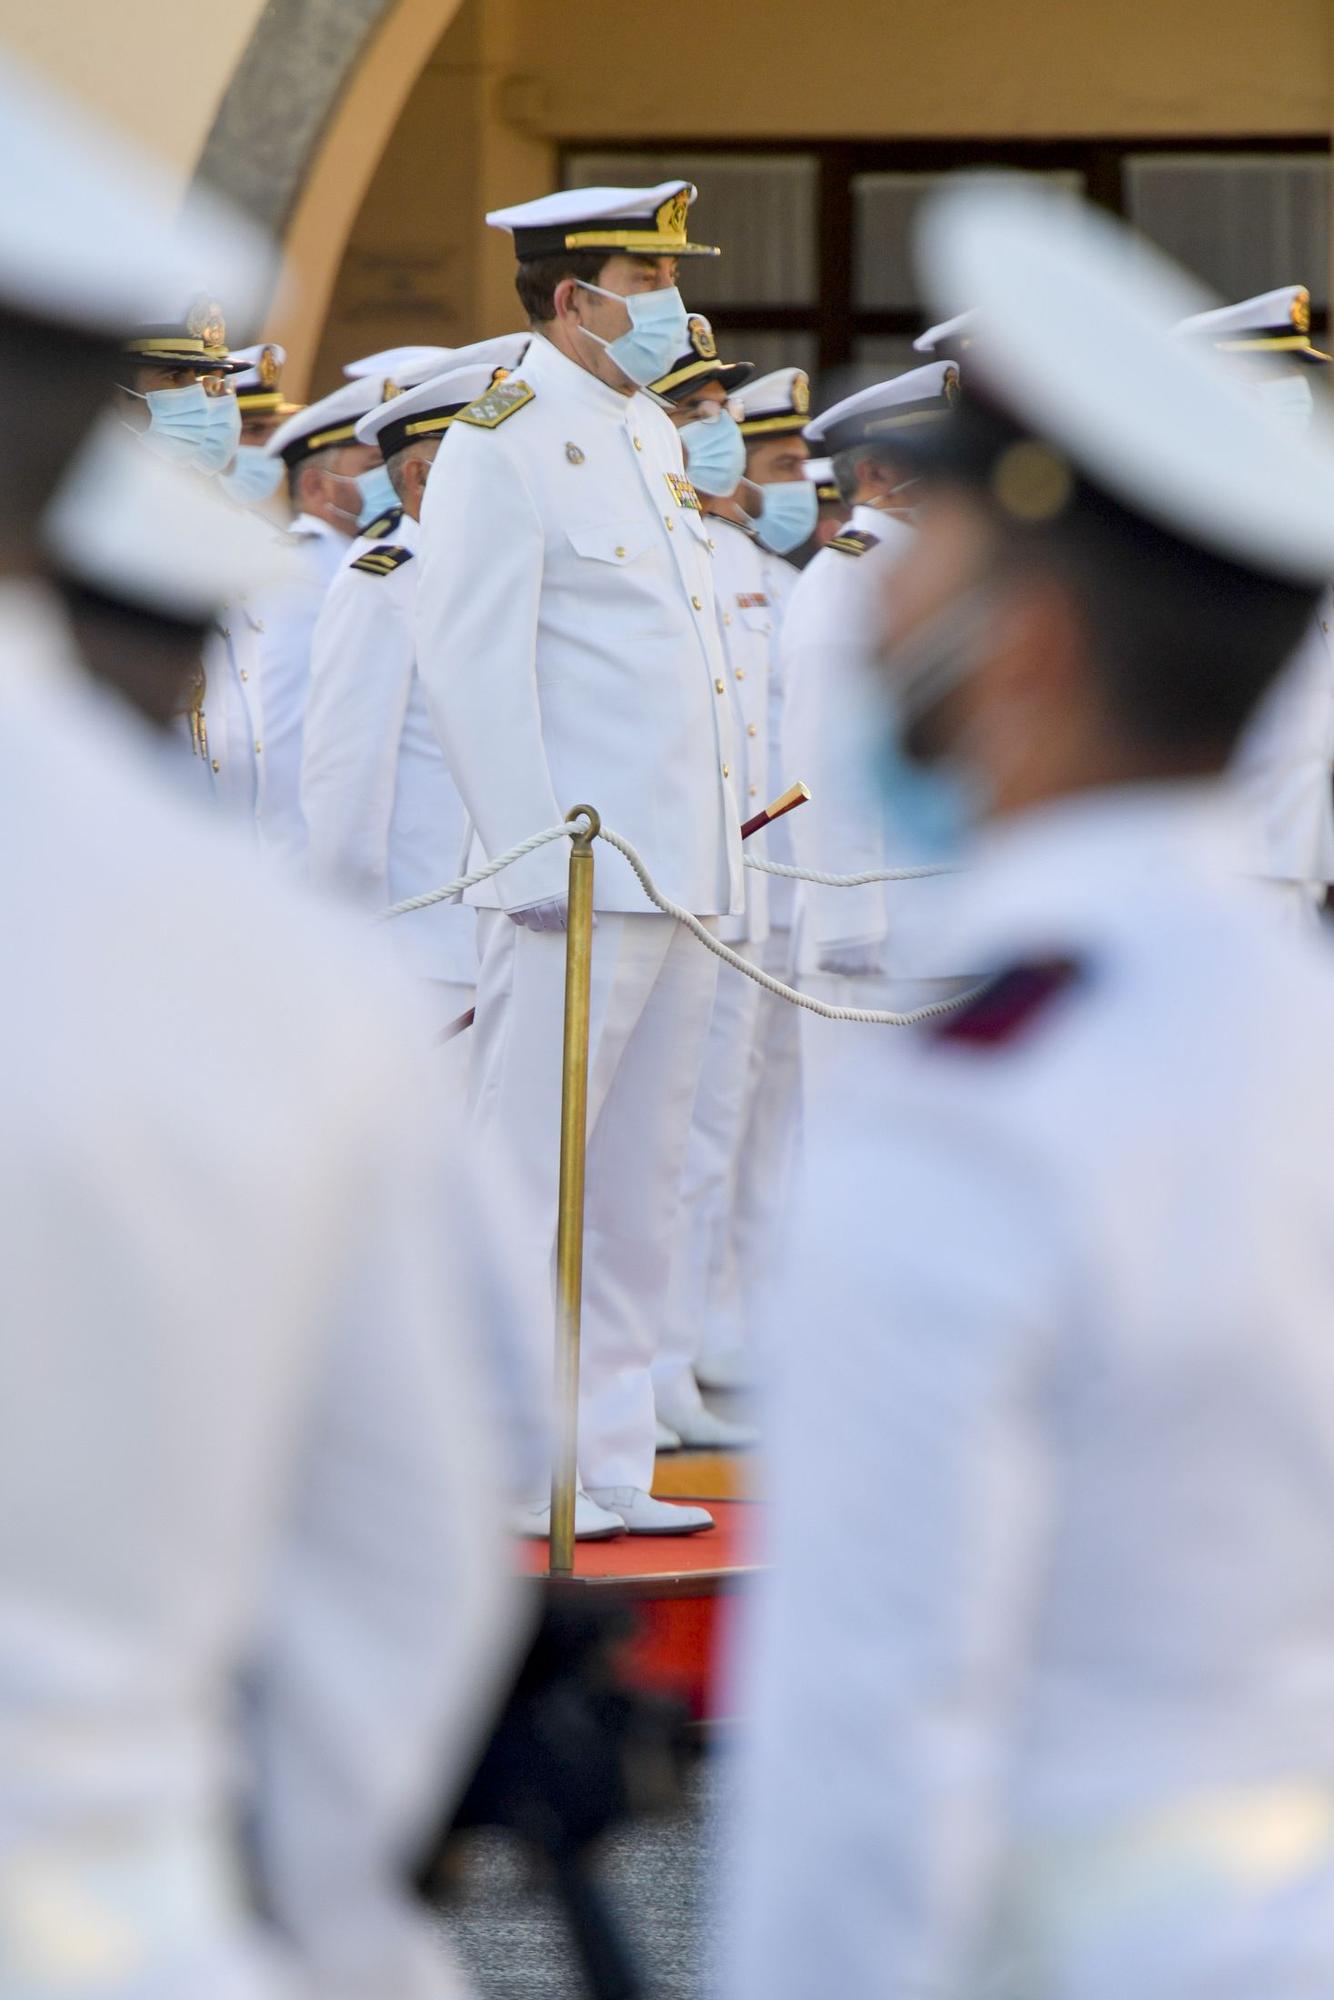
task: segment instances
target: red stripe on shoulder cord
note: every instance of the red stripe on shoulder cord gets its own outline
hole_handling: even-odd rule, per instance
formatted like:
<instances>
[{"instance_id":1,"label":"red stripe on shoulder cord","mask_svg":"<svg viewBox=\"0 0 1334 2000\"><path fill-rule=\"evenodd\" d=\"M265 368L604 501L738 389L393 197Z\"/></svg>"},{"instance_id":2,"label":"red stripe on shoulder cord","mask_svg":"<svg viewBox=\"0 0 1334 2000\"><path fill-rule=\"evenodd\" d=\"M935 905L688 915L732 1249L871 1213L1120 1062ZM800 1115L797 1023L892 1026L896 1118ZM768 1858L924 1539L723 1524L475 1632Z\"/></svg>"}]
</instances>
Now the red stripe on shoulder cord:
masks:
<instances>
[{"instance_id":1,"label":"red stripe on shoulder cord","mask_svg":"<svg viewBox=\"0 0 1334 2000\"><path fill-rule=\"evenodd\" d=\"M935 1040L993 1046L1012 1041L1034 1024L1053 999L1081 978L1084 968L1075 960L1051 959L1013 966L1002 971L970 1004L943 1018L934 1031Z\"/></svg>"}]
</instances>

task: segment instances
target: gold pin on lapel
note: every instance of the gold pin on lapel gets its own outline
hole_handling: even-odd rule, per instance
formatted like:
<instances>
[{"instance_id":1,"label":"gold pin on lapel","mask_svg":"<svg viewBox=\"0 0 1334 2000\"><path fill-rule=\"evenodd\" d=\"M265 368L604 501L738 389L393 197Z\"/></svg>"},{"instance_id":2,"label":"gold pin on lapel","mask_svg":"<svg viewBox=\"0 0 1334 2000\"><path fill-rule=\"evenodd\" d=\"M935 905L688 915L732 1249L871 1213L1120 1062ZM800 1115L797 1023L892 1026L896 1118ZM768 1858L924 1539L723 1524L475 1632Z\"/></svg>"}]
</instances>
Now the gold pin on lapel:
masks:
<instances>
[{"instance_id":1,"label":"gold pin on lapel","mask_svg":"<svg viewBox=\"0 0 1334 2000\"><path fill-rule=\"evenodd\" d=\"M585 463L585 455L581 448L573 442L567 442L565 446L565 454L569 462L574 465Z\"/></svg>"}]
</instances>

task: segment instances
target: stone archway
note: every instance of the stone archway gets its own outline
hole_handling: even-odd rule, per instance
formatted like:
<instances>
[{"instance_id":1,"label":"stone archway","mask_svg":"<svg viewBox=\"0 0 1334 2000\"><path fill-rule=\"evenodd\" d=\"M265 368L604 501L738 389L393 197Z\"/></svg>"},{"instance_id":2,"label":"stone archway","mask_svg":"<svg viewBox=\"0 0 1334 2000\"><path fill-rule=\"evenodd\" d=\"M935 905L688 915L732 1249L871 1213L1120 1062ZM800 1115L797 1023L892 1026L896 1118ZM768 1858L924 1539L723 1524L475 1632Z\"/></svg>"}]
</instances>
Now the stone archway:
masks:
<instances>
[{"instance_id":1,"label":"stone archway","mask_svg":"<svg viewBox=\"0 0 1334 2000\"><path fill-rule=\"evenodd\" d=\"M268 0L227 86L196 166L196 176L226 195L272 232L284 248L292 290L268 330L288 347L288 390L303 393L343 249L367 187L408 95L462 0Z\"/></svg>"}]
</instances>

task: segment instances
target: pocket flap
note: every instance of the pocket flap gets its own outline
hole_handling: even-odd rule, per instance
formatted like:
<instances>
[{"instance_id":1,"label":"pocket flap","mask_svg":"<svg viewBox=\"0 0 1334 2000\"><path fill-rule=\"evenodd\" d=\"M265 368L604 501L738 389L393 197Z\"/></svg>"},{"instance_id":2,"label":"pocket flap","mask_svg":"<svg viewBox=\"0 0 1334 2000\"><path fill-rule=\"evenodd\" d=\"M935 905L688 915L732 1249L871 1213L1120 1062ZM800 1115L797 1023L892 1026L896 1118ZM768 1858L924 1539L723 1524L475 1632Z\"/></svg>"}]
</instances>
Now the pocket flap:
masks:
<instances>
[{"instance_id":1,"label":"pocket flap","mask_svg":"<svg viewBox=\"0 0 1334 2000\"><path fill-rule=\"evenodd\" d=\"M616 565L622 565L633 561L647 551L657 539L656 529L643 522L572 527L567 529L569 542L579 556Z\"/></svg>"}]
</instances>

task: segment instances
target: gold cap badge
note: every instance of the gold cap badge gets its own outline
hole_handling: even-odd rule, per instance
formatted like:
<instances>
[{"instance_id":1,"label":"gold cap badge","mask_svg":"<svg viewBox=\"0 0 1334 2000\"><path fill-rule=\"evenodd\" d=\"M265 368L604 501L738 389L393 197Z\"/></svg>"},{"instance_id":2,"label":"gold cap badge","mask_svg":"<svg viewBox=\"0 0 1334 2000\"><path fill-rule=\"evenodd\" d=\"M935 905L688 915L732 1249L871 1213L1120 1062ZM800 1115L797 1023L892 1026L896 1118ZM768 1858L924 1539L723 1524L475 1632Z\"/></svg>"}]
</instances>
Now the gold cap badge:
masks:
<instances>
[{"instance_id":1,"label":"gold cap badge","mask_svg":"<svg viewBox=\"0 0 1334 2000\"><path fill-rule=\"evenodd\" d=\"M214 350L225 350L228 343L225 320L220 303L206 294L200 294L191 304L187 312L185 324L188 334L203 341L206 348Z\"/></svg>"},{"instance_id":2,"label":"gold cap badge","mask_svg":"<svg viewBox=\"0 0 1334 2000\"><path fill-rule=\"evenodd\" d=\"M700 359L711 361L718 359L717 344L708 321L701 315L691 315L688 322L689 339L691 348Z\"/></svg>"}]
</instances>

